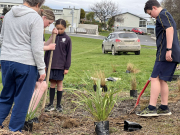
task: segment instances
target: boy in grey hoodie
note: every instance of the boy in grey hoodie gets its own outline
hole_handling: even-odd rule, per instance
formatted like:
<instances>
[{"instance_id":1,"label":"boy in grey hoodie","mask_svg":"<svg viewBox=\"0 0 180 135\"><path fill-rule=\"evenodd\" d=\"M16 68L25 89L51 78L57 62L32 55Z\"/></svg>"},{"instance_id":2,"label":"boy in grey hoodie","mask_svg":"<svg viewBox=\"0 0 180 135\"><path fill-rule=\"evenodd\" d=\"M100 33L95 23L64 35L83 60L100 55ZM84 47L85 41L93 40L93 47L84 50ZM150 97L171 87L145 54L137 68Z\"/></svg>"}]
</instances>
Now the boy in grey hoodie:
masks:
<instances>
[{"instance_id":1,"label":"boy in grey hoodie","mask_svg":"<svg viewBox=\"0 0 180 135\"><path fill-rule=\"evenodd\" d=\"M35 85L37 78L38 71L40 75L39 81L41 82L45 79L46 73L45 75L44 53L43 49L44 45L43 40L43 21L37 12L39 11L40 7L44 2L46 0L24 0L23 5L15 6L5 15L4 19L1 33L0 38L1 54L2 76L3 89L0 96L0 128L3 128L2 124L4 120L8 115L13 103L15 104L13 108L9 125L9 129L12 131L21 131L24 125L26 115L31 98Z\"/></svg>"}]
</instances>

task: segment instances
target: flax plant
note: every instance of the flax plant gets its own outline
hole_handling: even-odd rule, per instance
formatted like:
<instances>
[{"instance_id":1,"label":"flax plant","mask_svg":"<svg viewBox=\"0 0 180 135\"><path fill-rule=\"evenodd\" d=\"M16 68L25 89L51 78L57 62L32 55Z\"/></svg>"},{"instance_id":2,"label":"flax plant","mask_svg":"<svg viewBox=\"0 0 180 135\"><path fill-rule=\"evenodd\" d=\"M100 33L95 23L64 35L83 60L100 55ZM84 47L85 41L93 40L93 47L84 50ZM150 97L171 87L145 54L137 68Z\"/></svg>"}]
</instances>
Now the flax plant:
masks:
<instances>
[{"instance_id":1,"label":"flax plant","mask_svg":"<svg viewBox=\"0 0 180 135\"><path fill-rule=\"evenodd\" d=\"M180 90L180 80L179 78L177 82L178 90L179 92Z\"/></svg>"},{"instance_id":2,"label":"flax plant","mask_svg":"<svg viewBox=\"0 0 180 135\"><path fill-rule=\"evenodd\" d=\"M107 120L107 119L111 112L113 108L116 103L118 94L115 94L121 91L121 90L114 91L112 90L107 91L109 92L104 93L102 92L102 88L100 88L100 80L101 79L97 80L97 88L96 92L93 92L85 89L85 91L80 90L76 90L72 92L78 97L78 100L73 102L78 104L78 107L80 107L84 110L89 112L94 120L98 122Z\"/></svg>"}]
</instances>

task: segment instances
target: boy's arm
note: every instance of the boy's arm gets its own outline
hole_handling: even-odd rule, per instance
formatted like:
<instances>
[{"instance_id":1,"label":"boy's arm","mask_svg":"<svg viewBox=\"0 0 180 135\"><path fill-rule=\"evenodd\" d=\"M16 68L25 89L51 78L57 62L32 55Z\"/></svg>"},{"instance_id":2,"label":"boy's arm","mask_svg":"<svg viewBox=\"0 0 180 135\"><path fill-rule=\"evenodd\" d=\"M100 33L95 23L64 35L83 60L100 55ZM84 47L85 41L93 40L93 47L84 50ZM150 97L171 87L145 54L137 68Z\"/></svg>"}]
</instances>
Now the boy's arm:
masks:
<instances>
[{"instance_id":1,"label":"boy's arm","mask_svg":"<svg viewBox=\"0 0 180 135\"><path fill-rule=\"evenodd\" d=\"M173 27L170 27L166 29L166 37L167 43L166 48L171 49L172 49L172 45L173 41L174 31ZM170 51L166 51L166 60L170 62L172 61L172 56L171 58L172 50L168 50Z\"/></svg>"}]
</instances>

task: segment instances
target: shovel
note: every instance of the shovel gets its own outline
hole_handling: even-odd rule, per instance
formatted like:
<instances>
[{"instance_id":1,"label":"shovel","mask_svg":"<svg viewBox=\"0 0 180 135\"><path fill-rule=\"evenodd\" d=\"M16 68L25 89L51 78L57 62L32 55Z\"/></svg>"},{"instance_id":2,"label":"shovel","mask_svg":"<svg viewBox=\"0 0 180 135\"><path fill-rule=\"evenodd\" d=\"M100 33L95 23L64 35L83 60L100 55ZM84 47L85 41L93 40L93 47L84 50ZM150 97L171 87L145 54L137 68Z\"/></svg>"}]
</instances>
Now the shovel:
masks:
<instances>
[{"instance_id":1,"label":"shovel","mask_svg":"<svg viewBox=\"0 0 180 135\"><path fill-rule=\"evenodd\" d=\"M50 56L48 68L46 79L47 86L49 84L49 80L51 67L53 54L53 49L50 54ZM44 97L41 110L41 116L43 114L46 102L47 96L48 86L44 94ZM51 24L49 27L49 31L53 31L54 28L54 24ZM56 34L53 34L53 43L55 43L56 38Z\"/></svg>"},{"instance_id":2,"label":"shovel","mask_svg":"<svg viewBox=\"0 0 180 135\"><path fill-rule=\"evenodd\" d=\"M129 114L130 114L135 111L136 107L138 106L141 95L142 95L150 82L151 81L150 78L149 78L144 87L139 95L136 103L134 108L133 109Z\"/></svg>"}]
</instances>

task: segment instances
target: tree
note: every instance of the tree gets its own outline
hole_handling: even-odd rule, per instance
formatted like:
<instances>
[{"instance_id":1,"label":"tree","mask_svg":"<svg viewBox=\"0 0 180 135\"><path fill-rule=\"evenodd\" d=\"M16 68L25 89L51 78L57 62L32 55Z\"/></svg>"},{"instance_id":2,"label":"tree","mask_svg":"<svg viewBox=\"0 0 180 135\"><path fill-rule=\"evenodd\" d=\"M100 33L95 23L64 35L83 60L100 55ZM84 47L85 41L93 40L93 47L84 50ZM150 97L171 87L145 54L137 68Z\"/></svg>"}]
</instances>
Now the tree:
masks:
<instances>
[{"instance_id":1,"label":"tree","mask_svg":"<svg viewBox=\"0 0 180 135\"><path fill-rule=\"evenodd\" d=\"M85 17L85 13L84 9L81 9L80 19L84 19Z\"/></svg>"},{"instance_id":2,"label":"tree","mask_svg":"<svg viewBox=\"0 0 180 135\"><path fill-rule=\"evenodd\" d=\"M163 8L167 9L173 17L176 23L177 27L177 29L180 29L180 7L179 9L180 5L180 1L178 0L162 0L161 4Z\"/></svg>"},{"instance_id":3,"label":"tree","mask_svg":"<svg viewBox=\"0 0 180 135\"><path fill-rule=\"evenodd\" d=\"M40 7L42 8L40 9L45 9L52 10L50 7L44 5Z\"/></svg>"},{"instance_id":4,"label":"tree","mask_svg":"<svg viewBox=\"0 0 180 135\"><path fill-rule=\"evenodd\" d=\"M86 15L86 19L92 22L93 21L95 21L94 16L94 12L90 12Z\"/></svg>"},{"instance_id":5,"label":"tree","mask_svg":"<svg viewBox=\"0 0 180 135\"><path fill-rule=\"evenodd\" d=\"M2 15L4 15L9 11L10 11L11 8L5 7L4 6L2 13L3 11Z\"/></svg>"},{"instance_id":6,"label":"tree","mask_svg":"<svg viewBox=\"0 0 180 135\"><path fill-rule=\"evenodd\" d=\"M115 19L115 17L111 17L108 21L108 29L111 30L111 29L114 25Z\"/></svg>"},{"instance_id":7,"label":"tree","mask_svg":"<svg viewBox=\"0 0 180 135\"><path fill-rule=\"evenodd\" d=\"M101 0L100 2L94 3L91 7L90 5L90 9L95 13L95 17L96 16L102 21L100 22L105 22L107 18L109 18L116 15L120 13L119 10L118 4L115 3L110 0Z\"/></svg>"}]
</instances>

